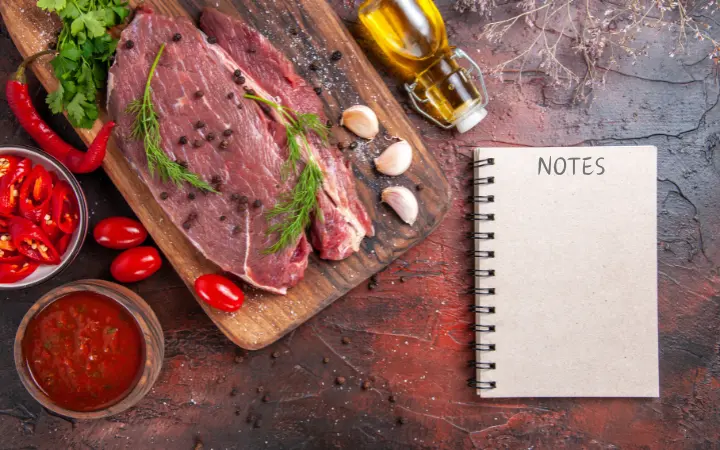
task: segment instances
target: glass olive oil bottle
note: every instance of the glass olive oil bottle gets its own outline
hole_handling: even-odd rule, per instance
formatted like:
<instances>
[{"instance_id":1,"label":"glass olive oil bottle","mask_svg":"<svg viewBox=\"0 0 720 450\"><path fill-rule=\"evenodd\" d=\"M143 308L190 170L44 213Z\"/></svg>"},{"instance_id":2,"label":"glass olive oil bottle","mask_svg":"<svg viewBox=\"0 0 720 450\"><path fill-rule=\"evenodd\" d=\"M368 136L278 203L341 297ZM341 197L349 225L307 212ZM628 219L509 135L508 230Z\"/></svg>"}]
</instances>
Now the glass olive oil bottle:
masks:
<instances>
[{"instance_id":1,"label":"glass olive oil bottle","mask_svg":"<svg viewBox=\"0 0 720 450\"><path fill-rule=\"evenodd\" d=\"M485 108L488 99L480 69L464 52L449 45L443 19L432 0L366 0L359 9L359 18L389 63L406 82L405 86L414 108L428 119L445 129L456 128L461 133L471 129L487 115ZM470 74L475 69L478 73L481 89L477 88ZM458 63L459 59L468 59L472 69L467 70Z\"/></svg>"}]
</instances>

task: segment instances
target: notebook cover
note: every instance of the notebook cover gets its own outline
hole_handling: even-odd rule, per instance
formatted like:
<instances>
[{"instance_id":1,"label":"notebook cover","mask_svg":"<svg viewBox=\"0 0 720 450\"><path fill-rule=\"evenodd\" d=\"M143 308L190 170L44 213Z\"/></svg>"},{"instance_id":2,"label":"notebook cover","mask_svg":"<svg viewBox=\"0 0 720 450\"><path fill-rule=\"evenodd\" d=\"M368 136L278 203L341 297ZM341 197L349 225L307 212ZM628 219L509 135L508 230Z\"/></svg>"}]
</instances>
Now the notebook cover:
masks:
<instances>
[{"instance_id":1,"label":"notebook cover","mask_svg":"<svg viewBox=\"0 0 720 450\"><path fill-rule=\"evenodd\" d=\"M475 257L477 393L484 397L657 397L659 393L657 307L656 185L657 149L650 146L624 147L536 148L480 148L475 150Z\"/></svg>"}]
</instances>

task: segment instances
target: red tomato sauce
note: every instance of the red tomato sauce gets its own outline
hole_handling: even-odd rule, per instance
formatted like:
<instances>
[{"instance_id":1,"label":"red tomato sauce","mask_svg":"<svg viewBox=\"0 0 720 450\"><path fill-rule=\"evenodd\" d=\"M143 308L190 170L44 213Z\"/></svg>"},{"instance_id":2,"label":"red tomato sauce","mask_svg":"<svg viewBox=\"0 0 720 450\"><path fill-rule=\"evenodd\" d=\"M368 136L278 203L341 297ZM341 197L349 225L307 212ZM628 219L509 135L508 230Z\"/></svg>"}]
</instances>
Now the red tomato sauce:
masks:
<instances>
[{"instance_id":1,"label":"red tomato sauce","mask_svg":"<svg viewBox=\"0 0 720 450\"><path fill-rule=\"evenodd\" d=\"M129 393L138 380L145 353L144 344L138 324L124 307L110 298L92 292L74 292L60 298L47 306L29 322L22 342L23 356L37 386L57 405L73 411L92 411L101 409L116 403Z\"/></svg>"}]
</instances>

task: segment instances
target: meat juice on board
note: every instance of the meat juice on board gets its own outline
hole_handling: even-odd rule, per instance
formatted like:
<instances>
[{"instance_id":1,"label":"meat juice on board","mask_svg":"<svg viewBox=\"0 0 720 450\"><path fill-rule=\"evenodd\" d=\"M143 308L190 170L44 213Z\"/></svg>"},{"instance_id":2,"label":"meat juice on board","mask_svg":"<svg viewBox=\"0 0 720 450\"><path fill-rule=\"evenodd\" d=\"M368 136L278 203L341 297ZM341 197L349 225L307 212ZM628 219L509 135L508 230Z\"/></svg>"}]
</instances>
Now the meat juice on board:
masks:
<instances>
[{"instance_id":1,"label":"meat juice on board","mask_svg":"<svg viewBox=\"0 0 720 450\"><path fill-rule=\"evenodd\" d=\"M359 19L376 43L388 64L394 68L406 83L405 87L416 110L438 126L447 129L455 127L461 133L470 130L488 114L484 107L488 99L480 69L464 52L449 45L443 19L432 0L366 0L359 8ZM468 71L457 62L461 59L466 59L473 67ZM480 90L475 84L470 74L477 70Z\"/></svg>"},{"instance_id":2,"label":"meat juice on board","mask_svg":"<svg viewBox=\"0 0 720 450\"><path fill-rule=\"evenodd\" d=\"M49 304L30 321L22 342L23 357L36 385L56 405L74 411L95 411L115 404L127 395L137 383L144 358L144 341L139 327L132 315L121 305L108 297L90 292L73 292Z\"/></svg>"}]
</instances>

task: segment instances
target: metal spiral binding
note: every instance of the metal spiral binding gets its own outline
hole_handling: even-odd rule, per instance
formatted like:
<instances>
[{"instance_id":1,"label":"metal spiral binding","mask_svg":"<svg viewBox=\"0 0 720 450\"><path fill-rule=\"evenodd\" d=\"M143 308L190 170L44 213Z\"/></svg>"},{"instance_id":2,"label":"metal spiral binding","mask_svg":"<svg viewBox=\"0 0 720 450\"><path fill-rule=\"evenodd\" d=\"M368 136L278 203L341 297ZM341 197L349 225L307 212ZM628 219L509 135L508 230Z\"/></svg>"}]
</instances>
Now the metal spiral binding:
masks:
<instances>
[{"instance_id":1,"label":"metal spiral binding","mask_svg":"<svg viewBox=\"0 0 720 450\"><path fill-rule=\"evenodd\" d=\"M496 389L496 381L479 381L475 378L470 378L467 386L482 390ZM475 241L495 240L495 232L472 231L467 234L468 238ZM496 306L478 305L473 303L468 309L475 314L490 315L496 313ZM472 360L467 364L477 370L496 370L496 362ZM486 204L495 202L495 195L473 195L468 197L468 201L474 204ZM470 348L477 352L495 352L496 344L480 343L474 341L469 344ZM489 287L478 287L474 286L467 291L472 295L489 296L495 295L497 289ZM467 220L487 222L496 220L494 214L478 213L474 212L466 215ZM479 269L475 268L468 271L471 276L482 278L490 278L495 276L495 269ZM467 252L470 257L487 259L495 258L495 252L491 250L473 250ZM495 179L492 175L484 177L474 177L472 182L473 186L491 185L495 183ZM490 333L495 332L495 325L479 324L474 324L469 328L478 333ZM484 158L471 163L472 170L494 165L496 161L492 158Z\"/></svg>"}]
</instances>

